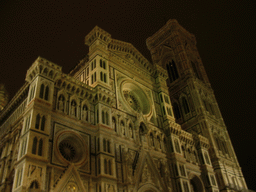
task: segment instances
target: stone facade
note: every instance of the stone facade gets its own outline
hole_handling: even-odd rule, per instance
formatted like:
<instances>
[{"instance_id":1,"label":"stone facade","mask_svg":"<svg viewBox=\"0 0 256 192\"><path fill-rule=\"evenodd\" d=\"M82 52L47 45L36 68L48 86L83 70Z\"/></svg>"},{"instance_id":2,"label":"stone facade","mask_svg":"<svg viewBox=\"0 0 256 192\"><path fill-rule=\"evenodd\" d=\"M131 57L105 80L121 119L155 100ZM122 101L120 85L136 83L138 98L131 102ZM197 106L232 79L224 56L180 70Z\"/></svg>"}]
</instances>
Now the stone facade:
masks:
<instances>
[{"instance_id":1,"label":"stone facade","mask_svg":"<svg viewBox=\"0 0 256 192\"><path fill-rule=\"evenodd\" d=\"M196 47L195 37L182 28L175 19L170 21L151 37L147 39L147 46L151 53L153 63L149 62L134 46L129 43L113 39L110 34L96 26L85 38L85 44L89 46L89 54L68 74L64 74L61 67L39 56L27 71L25 84L3 110L0 117L1 128L0 137L0 191L26 191L65 192L168 192L196 192L239 191L247 187L215 98Z\"/></svg>"}]
</instances>

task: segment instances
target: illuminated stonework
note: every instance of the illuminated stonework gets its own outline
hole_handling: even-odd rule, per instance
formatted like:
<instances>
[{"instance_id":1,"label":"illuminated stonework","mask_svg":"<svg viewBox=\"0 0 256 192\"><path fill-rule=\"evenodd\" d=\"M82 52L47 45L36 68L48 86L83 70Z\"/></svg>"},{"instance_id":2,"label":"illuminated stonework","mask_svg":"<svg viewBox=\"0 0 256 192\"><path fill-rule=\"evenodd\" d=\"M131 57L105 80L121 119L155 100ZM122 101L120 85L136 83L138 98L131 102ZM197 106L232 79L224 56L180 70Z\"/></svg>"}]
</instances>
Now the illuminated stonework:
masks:
<instances>
[{"instance_id":1,"label":"illuminated stonework","mask_svg":"<svg viewBox=\"0 0 256 192\"><path fill-rule=\"evenodd\" d=\"M61 67L39 56L27 71L26 82L8 105L3 104L4 95L0 85L0 106L7 106L0 112L0 191L11 192L35 191L56 192L192 192L226 192L247 190L247 188L224 123L201 60L197 51L195 38L178 24L176 20L169 20L166 25L146 41L152 56L153 64L149 61L131 44L112 38L110 34L96 26L85 38L85 42L89 47L89 54L68 74L64 74Z\"/></svg>"}]
</instances>

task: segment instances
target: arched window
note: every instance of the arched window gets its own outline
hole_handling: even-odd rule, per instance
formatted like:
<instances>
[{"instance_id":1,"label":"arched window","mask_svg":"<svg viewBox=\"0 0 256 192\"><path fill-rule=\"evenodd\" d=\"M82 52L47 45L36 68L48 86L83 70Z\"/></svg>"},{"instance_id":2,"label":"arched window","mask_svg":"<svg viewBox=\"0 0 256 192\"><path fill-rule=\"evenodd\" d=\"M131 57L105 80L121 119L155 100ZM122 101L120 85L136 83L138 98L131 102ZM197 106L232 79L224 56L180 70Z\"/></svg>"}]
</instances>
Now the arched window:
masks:
<instances>
[{"instance_id":1,"label":"arched window","mask_svg":"<svg viewBox=\"0 0 256 192\"><path fill-rule=\"evenodd\" d=\"M107 161L105 158L104 161L104 171L106 175L107 173L107 168L108 170Z\"/></svg>"},{"instance_id":2,"label":"arched window","mask_svg":"<svg viewBox=\"0 0 256 192\"><path fill-rule=\"evenodd\" d=\"M111 171L112 168L111 161L110 159L108 163L109 165L109 173L111 176L112 173L112 169Z\"/></svg>"},{"instance_id":3,"label":"arched window","mask_svg":"<svg viewBox=\"0 0 256 192\"><path fill-rule=\"evenodd\" d=\"M32 154L36 154L37 144L37 139L35 136L33 140L32 150Z\"/></svg>"},{"instance_id":4,"label":"arched window","mask_svg":"<svg viewBox=\"0 0 256 192\"><path fill-rule=\"evenodd\" d=\"M106 112L102 111L102 123L105 124L105 113Z\"/></svg>"},{"instance_id":5,"label":"arched window","mask_svg":"<svg viewBox=\"0 0 256 192\"><path fill-rule=\"evenodd\" d=\"M116 121L115 117L112 117L112 124L113 128L115 131L116 132L117 132L117 128Z\"/></svg>"},{"instance_id":6,"label":"arched window","mask_svg":"<svg viewBox=\"0 0 256 192\"><path fill-rule=\"evenodd\" d=\"M35 181L33 181L30 186L29 188L32 189L38 189L38 183Z\"/></svg>"},{"instance_id":7,"label":"arched window","mask_svg":"<svg viewBox=\"0 0 256 192\"><path fill-rule=\"evenodd\" d=\"M176 119L180 119L181 117L181 116L178 104L175 102L173 105L173 107L174 115Z\"/></svg>"},{"instance_id":8,"label":"arched window","mask_svg":"<svg viewBox=\"0 0 256 192\"><path fill-rule=\"evenodd\" d=\"M100 59L100 67L104 67L102 65L102 59Z\"/></svg>"},{"instance_id":9,"label":"arched window","mask_svg":"<svg viewBox=\"0 0 256 192\"><path fill-rule=\"evenodd\" d=\"M186 99L185 98L184 96L182 99L182 104L184 109L184 113L187 114L191 111L190 110Z\"/></svg>"},{"instance_id":10,"label":"arched window","mask_svg":"<svg viewBox=\"0 0 256 192\"><path fill-rule=\"evenodd\" d=\"M179 78L178 72L176 66L175 62L172 60L172 62L170 62L166 65L167 67L168 74L170 82L172 82Z\"/></svg>"},{"instance_id":11,"label":"arched window","mask_svg":"<svg viewBox=\"0 0 256 192\"><path fill-rule=\"evenodd\" d=\"M46 100L48 100L49 92L49 87L47 86L46 85L44 98Z\"/></svg>"},{"instance_id":12,"label":"arched window","mask_svg":"<svg viewBox=\"0 0 256 192\"><path fill-rule=\"evenodd\" d=\"M104 73L104 82L106 83L107 82L106 73Z\"/></svg>"},{"instance_id":13,"label":"arched window","mask_svg":"<svg viewBox=\"0 0 256 192\"><path fill-rule=\"evenodd\" d=\"M106 69L106 64L104 60L103 63L103 68Z\"/></svg>"},{"instance_id":14,"label":"arched window","mask_svg":"<svg viewBox=\"0 0 256 192\"><path fill-rule=\"evenodd\" d=\"M43 99L44 93L44 84L41 84L39 97L42 99Z\"/></svg>"},{"instance_id":15,"label":"arched window","mask_svg":"<svg viewBox=\"0 0 256 192\"><path fill-rule=\"evenodd\" d=\"M44 131L45 125L45 119L46 121L45 116L43 116L41 122L41 130Z\"/></svg>"},{"instance_id":16,"label":"arched window","mask_svg":"<svg viewBox=\"0 0 256 192\"><path fill-rule=\"evenodd\" d=\"M43 145L43 141L41 138L39 141L38 151L38 155L41 156L42 156Z\"/></svg>"},{"instance_id":17,"label":"arched window","mask_svg":"<svg viewBox=\"0 0 256 192\"><path fill-rule=\"evenodd\" d=\"M107 111L106 114L106 124L109 125L109 116Z\"/></svg>"},{"instance_id":18,"label":"arched window","mask_svg":"<svg viewBox=\"0 0 256 192\"><path fill-rule=\"evenodd\" d=\"M98 174L100 174L101 170L101 166L100 159L98 159Z\"/></svg>"},{"instance_id":19,"label":"arched window","mask_svg":"<svg viewBox=\"0 0 256 192\"><path fill-rule=\"evenodd\" d=\"M103 74L104 73L100 72L100 80L103 81Z\"/></svg>"},{"instance_id":20,"label":"arched window","mask_svg":"<svg viewBox=\"0 0 256 192\"><path fill-rule=\"evenodd\" d=\"M174 142L175 144L175 148L176 152L180 153L181 152L180 149L179 144L177 139L176 138Z\"/></svg>"},{"instance_id":21,"label":"arched window","mask_svg":"<svg viewBox=\"0 0 256 192\"><path fill-rule=\"evenodd\" d=\"M105 153L106 151L106 146L107 148L106 144L106 141L107 140L103 139L103 149Z\"/></svg>"},{"instance_id":22,"label":"arched window","mask_svg":"<svg viewBox=\"0 0 256 192\"><path fill-rule=\"evenodd\" d=\"M37 114L36 119L35 128L38 129L39 129L40 123L40 116L41 115Z\"/></svg>"},{"instance_id":23,"label":"arched window","mask_svg":"<svg viewBox=\"0 0 256 192\"><path fill-rule=\"evenodd\" d=\"M204 152L204 156L206 161L206 163L210 165L210 162L209 157L207 153L208 152Z\"/></svg>"},{"instance_id":24,"label":"arched window","mask_svg":"<svg viewBox=\"0 0 256 192\"><path fill-rule=\"evenodd\" d=\"M107 147L109 154L110 152L110 141L108 139L107 143Z\"/></svg>"}]
</instances>

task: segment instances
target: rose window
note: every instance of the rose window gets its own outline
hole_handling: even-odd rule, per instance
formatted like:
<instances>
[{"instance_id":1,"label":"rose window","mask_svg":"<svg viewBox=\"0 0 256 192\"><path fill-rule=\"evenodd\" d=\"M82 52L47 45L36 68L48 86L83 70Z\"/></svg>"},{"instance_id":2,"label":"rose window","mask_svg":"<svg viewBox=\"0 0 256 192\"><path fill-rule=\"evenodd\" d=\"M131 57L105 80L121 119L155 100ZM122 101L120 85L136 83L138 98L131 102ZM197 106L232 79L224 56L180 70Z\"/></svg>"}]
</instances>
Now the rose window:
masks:
<instances>
[{"instance_id":1,"label":"rose window","mask_svg":"<svg viewBox=\"0 0 256 192\"><path fill-rule=\"evenodd\" d=\"M67 160L72 162L74 159L76 154L76 150L75 150L74 146L73 146L68 142L63 141L63 143L62 141L59 145L59 150L62 156Z\"/></svg>"},{"instance_id":2,"label":"rose window","mask_svg":"<svg viewBox=\"0 0 256 192\"><path fill-rule=\"evenodd\" d=\"M123 90L124 97L130 106L131 107L136 111L140 112L141 109L140 108L139 103L135 96L129 91L125 90L124 92Z\"/></svg>"}]
</instances>

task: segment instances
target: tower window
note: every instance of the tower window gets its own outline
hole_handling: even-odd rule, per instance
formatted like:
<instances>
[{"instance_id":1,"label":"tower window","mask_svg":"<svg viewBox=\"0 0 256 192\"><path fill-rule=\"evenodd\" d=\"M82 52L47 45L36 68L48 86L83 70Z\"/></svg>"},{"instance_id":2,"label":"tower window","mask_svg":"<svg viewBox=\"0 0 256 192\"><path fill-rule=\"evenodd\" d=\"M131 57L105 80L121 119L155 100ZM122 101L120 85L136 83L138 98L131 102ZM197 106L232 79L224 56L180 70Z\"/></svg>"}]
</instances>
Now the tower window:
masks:
<instances>
[{"instance_id":1,"label":"tower window","mask_svg":"<svg viewBox=\"0 0 256 192\"><path fill-rule=\"evenodd\" d=\"M39 97L42 99L43 99L44 91L44 84L41 84Z\"/></svg>"},{"instance_id":2,"label":"tower window","mask_svg":"<svg viewBox=\"0 0 256 192\"><path fill-rule=\"evenodd\" d=\"M173 106L174 115L176 119L182 118L181 117L181 116L178 104L176 103L174 103Z\"/></svg>"},{"instance_id":3,"label":"tower window","mask_svg":"<svg viewBox=\"0 0 256 192\"><path fill-rule=\"evenodd\" d=\"M37 139L35 136L33 140L32 150L32 154L36 154L37 144Z\"/></svg>"},{"instance_id":4,"label":"tower window","mask_svg":"<svg viewBox=\"0 0 256 192\"><path fill-rule=\"evenodd\" d=\"M183 107L184 109L184 113L187 114L191 111L190 110L186 99L183 97L182 100Z\"/></svg>"},{"instance_id":5,"label":"tower window","mask_svg":"<svg viewBox=\"0 0 256 192\"><path fill-rule=\"evenodd\" d=\"M41 156L42 156L43 145L43 141L41 138L39 141L38 151L38 155Z\"/></svg>"},{"instance_id":6,"label":"tower window","mask_svg":"<svg viewBox=\"0 0 256 192\"><path fill-rule=\"evenodd\" d=\"M46 86L46 89L44 85L45 84L41 84L39 96L41 99L48 100L49 96L49 88L50 87Z\"/></svg>"},{"instance_id":7,"label":"tower window","mask_svg":"<svg viewBox=\"0 0 256 192\"><path fill-rule=\"evenodd\" d=\"M170 62L166 65L167 67L168 74L170 81L171 82L172 82L179 78L178 72L176 66L175 62L172 60L172 62Z\"/></svg>"}]
</instances>

